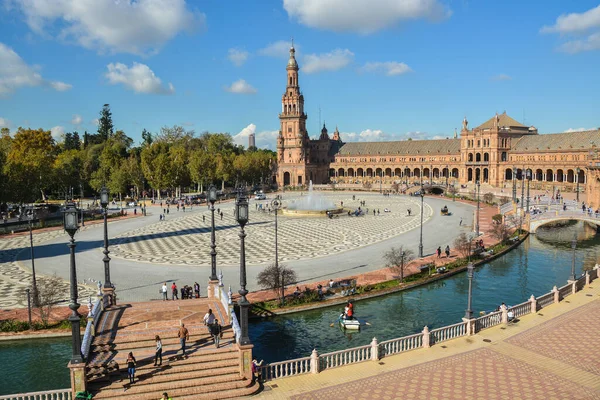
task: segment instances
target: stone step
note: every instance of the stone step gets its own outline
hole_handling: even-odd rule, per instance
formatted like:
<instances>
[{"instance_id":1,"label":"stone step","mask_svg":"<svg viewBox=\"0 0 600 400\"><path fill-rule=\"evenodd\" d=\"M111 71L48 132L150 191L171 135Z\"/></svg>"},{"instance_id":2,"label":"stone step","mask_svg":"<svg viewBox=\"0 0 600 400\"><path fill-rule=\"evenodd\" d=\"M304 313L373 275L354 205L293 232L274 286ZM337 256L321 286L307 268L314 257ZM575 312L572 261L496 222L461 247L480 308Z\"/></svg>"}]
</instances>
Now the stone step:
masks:
<instances>
[{"instance_id":1,"label":"stone step","mask_svg":"<svg viewBox=\"0 0 600 400\"><path fill-rule=\"evenodd\" d=\"M163 359L163 364L159 367L154 367L153 362L147 366L139 366L135 372L144 373L154 370L156 375L164 375L176 373L183 373L193 371L204 371L208 374L220 373L221 369L232 368L237 372L239 369L239 360L237 358L226 358L218 360L213 360L208 363L201 364L195 363L182 364L183 360L169 360ZM110 379L119 379L121 375L126 376L126 369L118 370L112 370L105 372L103 368L95 367L89 370L87 375L89 382L96 381L102 381L106 382Z\"/></svg>"},{"instance_id":2,"label":"stone step","mask_svg":"<svg viewBox=\"0 0 600 400\"><path fill-rule=\"evenodd\" d=\"M101 338L96 338L90 347L92 351L115 350L121 350L141 348L155 348L156 344L154 337L146 336L142 336L132 337L127 340L122 340L123 338L119 336L117 344L110 339L104 340ZM187 342L189 344L207 342L207 341L212 343L212 336L207 332L191 334ZM180 346L179 339L176 334L167 338L161 337L163 348L166 348L170 346ZM222 340L229 340L233 339L235 335L233 331L228 329L223 331L223 335Z\"/></svg>"},{"instance_id":3,"label":"stone step","mask_svg":"<svg viewBox=\"0 0 600 400\"><path fill-rule=\"evenodd\" d=\"M205 379L210 378L212 383L224 382L239 379L239 366L229 366L217 368L213 367L206 369L183 371L163 365L162 367L155 367L151 370L143 370L145 371L136 370L136 383L131 387L154 384L173 382L181 380L200 380ZM111 382L100 382L89 386L96 390L107 390L118 389L122 390L124 384L128 383L127 370L121 370L120 379L115 379ZM135 391L130 392L135 394Z\"/></svg>"},{"instance_id":4,"label":"stone step","mask_svg":"<svg viewBox=\"0 0 600 400\"><path fill-rule=\"evenodd\" d=\"M257 393L260 389L260 384L255 382L248 386L243 388L233 389L218 392L203 394L182 395L178 395L177 400L212 400L231 399L235 399L248 396L251 396ZM168 396L172 396L170 391Z\"/></svg>"},{"instance_id":5,"label":"stone step","mask_svg":"<svg viewBox=\"0 0 600 400\"><path fill-rule=\"evenodd\" d=\"M120 387L115 389L104 389L94 394L94 399L117 398L126 398L132 400L155 399L164 392L168 392L170 397L178 397L182 395L204 395L213 394L207 398L220 398L219 394L225 391L244 388L250 385L249 381L241 379L238 374L231 374L223 376L215 376L190 380L173 380L163 383L151 383L147 384L137 381L133 385L128 384L126 378Z\"/></svg>"}]
</instances>

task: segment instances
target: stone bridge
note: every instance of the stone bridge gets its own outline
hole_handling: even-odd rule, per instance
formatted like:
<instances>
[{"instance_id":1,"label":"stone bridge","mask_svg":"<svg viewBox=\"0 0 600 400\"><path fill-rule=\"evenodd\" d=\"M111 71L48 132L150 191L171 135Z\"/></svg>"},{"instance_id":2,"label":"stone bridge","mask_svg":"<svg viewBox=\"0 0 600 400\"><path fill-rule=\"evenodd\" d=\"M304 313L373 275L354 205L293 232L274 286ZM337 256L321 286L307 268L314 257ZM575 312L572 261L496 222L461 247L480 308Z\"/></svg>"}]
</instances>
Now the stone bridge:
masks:
<instances>
[{"instance_id":1,"label":"stone bridge","mask_svg":"<svg viewBox=\"0 0 600 400\"><path fill-rule=\"evenodd\" d=\"M581 211L548 211L541 214L533 215L531 217L529 231L535 234L538 228L546 224L558 221L562 221L575 220L587 222L600 227L600 218L593 214L584 213Z\"/></svg>"}]
</instances>

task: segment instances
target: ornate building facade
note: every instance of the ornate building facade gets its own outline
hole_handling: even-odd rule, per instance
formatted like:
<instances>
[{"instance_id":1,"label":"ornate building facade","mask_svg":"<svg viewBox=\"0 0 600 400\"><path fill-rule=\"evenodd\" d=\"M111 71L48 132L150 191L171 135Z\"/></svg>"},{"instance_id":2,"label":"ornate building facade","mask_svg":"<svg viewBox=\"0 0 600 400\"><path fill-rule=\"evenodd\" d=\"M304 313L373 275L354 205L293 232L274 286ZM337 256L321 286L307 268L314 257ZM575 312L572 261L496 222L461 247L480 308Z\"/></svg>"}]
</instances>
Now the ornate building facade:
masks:
<instances>
[{"instance_id":1,"label":"ornate building facade","mask_svg":"<svg viewBox=\"0 0 600 400\"><path fill-rule=\"evenodd\" d=\"M577 132L549 134L539 134L536 127L523 125L504 113L495 115L487 121L471 129L465 116L459 137L455 131L453 138L437 140L414 140L383 142L342 142L337 127L331 138L324 124L319 139L310 139L306 127L307 115L304 111L304 98L298 83L299 69L292 46L287 67L286 90L282 97L282 109L279 115L280 129L277 141L277 153L278 157L277 182L280 186L302 186L311 181L319 185L332 182L362 185L367 182L389 185L393 183L412 182L423 180L443 184L457 184L468 185L478 181L496 187L509 187L513 180L530 179L532 189L572 191L578 188L594 195L599 200L587 199L599 207L600 197L600 174L593 160L600 144L600 129Z\"/></svg>"}]
</instances>

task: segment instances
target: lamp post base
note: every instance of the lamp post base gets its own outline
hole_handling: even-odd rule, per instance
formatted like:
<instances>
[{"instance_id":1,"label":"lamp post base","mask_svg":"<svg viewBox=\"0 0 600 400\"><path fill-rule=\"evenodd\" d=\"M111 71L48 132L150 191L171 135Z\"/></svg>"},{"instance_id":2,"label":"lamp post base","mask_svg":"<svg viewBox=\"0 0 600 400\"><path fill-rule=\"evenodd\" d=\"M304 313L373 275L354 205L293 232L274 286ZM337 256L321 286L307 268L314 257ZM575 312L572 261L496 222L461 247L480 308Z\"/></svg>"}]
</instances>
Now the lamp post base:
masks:
<instances>
[{"instance_id":1,"label":"lamp post base","mask_svg":"<svg viewBox=\"0 0 600 400\"><path fill-rule=\"evenodd\" d=\"M207 290L207 294L208 298L213 298L218 297L218 293L215 289L216 285L217 287L219 283L219 280L209 280L208 283Z\"/></svg>"},{"instance_id":2,"label":"lamp post base","mask_svg":"<svg viewBox=\"0 0 600 400\"><path fill-rule=\"evenodd\" d=\"M253 344L244 345L238 344L237 346L239 353L239 364L240 368L239 372L241 377L250 380L252 379L252 354Z\"/></svg>"},{"instance_id":3,"label":"lamp post base","mask_svg":"<svg viewBox=\"0 0 600 400\"><path fill-rule=\"evenodd\" d=\"M71 383L72 399L75 399L76 393L86 391L87 388L86 375L85 371L86 367L86 363L84 362L75 364L69 361L68 367L70 371L70 379Z\"/></svg>"}]
</instances>

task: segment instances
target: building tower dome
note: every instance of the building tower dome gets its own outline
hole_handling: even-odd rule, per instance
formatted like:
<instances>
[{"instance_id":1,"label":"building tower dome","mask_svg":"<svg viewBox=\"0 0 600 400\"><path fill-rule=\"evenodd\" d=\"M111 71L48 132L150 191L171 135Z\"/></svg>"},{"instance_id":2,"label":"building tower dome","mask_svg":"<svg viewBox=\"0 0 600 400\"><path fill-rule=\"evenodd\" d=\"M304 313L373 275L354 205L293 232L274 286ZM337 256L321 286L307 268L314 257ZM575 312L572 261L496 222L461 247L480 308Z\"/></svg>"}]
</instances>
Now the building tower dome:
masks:
<instances>
[{"instance_id":1,"label":"building tower dome","mask_svg":"<svg viewBox=\"0 0 600 400\"><path fill-rule=\"evenodd\" d=\"M295 49L292 42L292 46L291 46L289 51L290 57L288 61L287 68L289 69L293 69L298 70L298 66L297 62L295 58Z\"/></svg>"}]
</instances>

